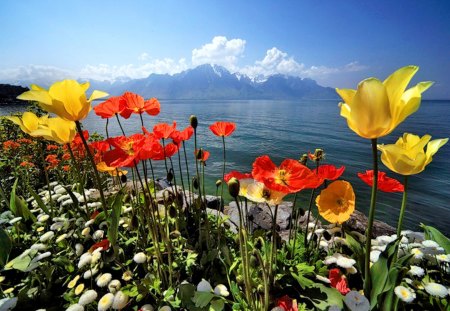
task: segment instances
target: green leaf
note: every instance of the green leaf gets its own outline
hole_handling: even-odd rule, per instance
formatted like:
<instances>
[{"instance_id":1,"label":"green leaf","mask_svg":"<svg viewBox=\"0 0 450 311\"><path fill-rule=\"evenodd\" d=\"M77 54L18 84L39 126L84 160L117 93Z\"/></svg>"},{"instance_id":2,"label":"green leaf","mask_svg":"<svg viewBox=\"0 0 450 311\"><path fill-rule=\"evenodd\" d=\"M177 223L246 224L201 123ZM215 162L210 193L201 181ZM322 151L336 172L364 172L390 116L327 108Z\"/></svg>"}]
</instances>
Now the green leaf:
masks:
<instances>
[{"instance_id":1,"label":"green leaf","mask_svg":"<svg viewBox=\"0 0 450 311\"><path fill-rule=\"evenodd\" d=\"M290 269L292 277L298 282L302 289L304 289L312 286L315 282L311 280L306 277L304 277L308 275L312 276L314 273L315 267L313 266L309 266L309 265L305 263L301 263Z\"/></svg>"},{"instance_id":2,"label":"green leaf","mask_svg":"<svg viewBox=\"0 0 450 311\"><path fill-rule=\"evenodd\" d=\"M305 295L300 295L304 298L307 299L313 303L318 310L328 310L329 307L333 306L337 306L342 309L343 307L343 300L344 296L341 295L338 290L329 287L319 283L315 283L313 286L305 291Z\"/></svg>"},{"instance_id":3,"label":"green leaf","mask_svg":"<svg viewBox=\"0 0 450 311\"><path fill-rule=\"evenodd\" d=\"M36 255L38 251L39 250L31 250L25 256L22 254L12 260L5 265L5 270L15 269L24 272L28 267L31 261Z\"/></svg>"},{"instance_id":4,"label":"green leaf","mask_svg":"<svg viewBox=\"0 0 450 311\"><path fill-rule=\"evenodd\" d=\"M116 245L118 236L118 230L120 218L120 216L122 209L122 201L124 193L124 188L122 188L119 192L114 195L112 206L112 210L108 220L108 228L107 233L108 239L113 246Z\"/></svg>"},{"instance_id":5,"label":"green leaf","mask_svg":"<svg viewBox=\"0 0 450 311\"><path fill-rule=\"evenodd\" d=\"M29 184L28 182L27 184L27 188L28 192L32 195L35 200L40 208L47 214L50 215L50 213L47 207L44 203L41 198L33 189Z\"/></svg>"},{"instance_id":6,"label":"green leaf","mask_svg":"<svg viewBox=\"0 0 450 311\"><path fill-rule=\"evenodd\" d=\"M13 213L16 217L22 217L26 220L30 219L34 222L36 222L36 217L32 214L28 208L26 201L22 198L16 195L16 189L18 181L18 179L16 179L12 188L11 194L10 197L10 208Z\"/></svg>"},{"instance_id":7,"label":"green leaf","mask_svg":"<svg viewBox=\"0 0 450 311\"><path fill-rule=\"evenodd\" d=\"M12 248L12 244L8 234L6 234L8 233L1 228L0 229L0 268L1 268L5 265L8 260L9 255Z\"/></svg>"},{"instance_id":8,"label":"green leaf","mask_svg":"<svg viewBox=\"0 0 450 311\"><path fill-rule=\"evenodd\" d=\"M198 307L202 308L207 306L214 297L214 294L210 292L195 292L194 296L192 299L192 300L195 304L196 307Z\"/></svg>"},{"instance_id":9,"label":"green leaf","mask_svg":"<svg viewBox=\"0 0 450 311\"><path fill-rule=\"evenodd\" d=\"M69 187L63 186L63 187L67 192L73 202L74 206L75 204L75 209L78 210L79 208L79 202L77 198L72 191L73 190Z\"/></svg>"},{"instance_id":10,"label":"green leaf","mask_svg":"<svg viewBox=\"0 0 450 311\"><path fill-rule=\"evenodd\" d=\"M424 225L425 224L421 224L421 226L424 230L425 236L426 239L430 239L434 241L444 248L445 251L448 255L450 252L450 239L448 238L437 229L433 227Z\"/></svg>"},{"instance_id":11,"label":"green leaf","mask_svg":"<svg viewBox=\"0 0 450 311\"><path fill-rule=\"evenodd\" d=\"M224 307L224 301L221 299L217 299L219 300L214 300L212 301L210 306L209 311L222 311Z\"/></svg>"}]
</instances>

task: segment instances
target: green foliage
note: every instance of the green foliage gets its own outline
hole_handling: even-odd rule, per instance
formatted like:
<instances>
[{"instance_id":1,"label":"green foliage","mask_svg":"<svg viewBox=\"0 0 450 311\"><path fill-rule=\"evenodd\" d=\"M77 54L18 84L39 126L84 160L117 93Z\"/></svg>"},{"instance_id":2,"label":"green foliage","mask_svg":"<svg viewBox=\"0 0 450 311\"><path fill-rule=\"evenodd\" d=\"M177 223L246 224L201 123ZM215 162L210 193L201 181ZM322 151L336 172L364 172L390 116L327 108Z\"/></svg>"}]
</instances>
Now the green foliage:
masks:
<instances>
[{"instance_id":1,"label":"green foliage","mask_svg":"<svg viewBox=\"0 0 450 311\"><path fill-rule=\"evenodd\" d=\"M6 231L1 228L0 226L0 268L1 268L5 265L8 260L8 258L12 248L12 244L9 236Z\"/></svg>"},{"instance_id":2,"label":"green foliage","mask_svg":"<svg viewBox=\"0 0 450 311\"><path fill-rule=\"evenodd\" d=\"M124 193L124 188L122 188L119 192L115 194L112 200L112 206L111 213L108 218L107 216L108 226L108 230L107 235L110 242L113 247L117 244L118 233L118 229L121 211L122 209L122 201Z\"/></svg>"},{"instance_id":3,"label":"green foliage","mask_svg":"<svg viewBox=\"0 0 450 311\"><path fill-rule=\"evenodd\" d=\"M431 226L427 226L423 224L421 224L421 226L424 230L426 240L427 239L429 239L434 241L444 248L445 252L450 255L450 239L443 235L440 231L435 228Z\"/></svg>"},{"instance_id":4,"label":"green foliage","mask_svg":"<svg viewBox=\"0 0 450 311\"><path fill-rule=\"evenodd\" d=\"M18 179L17 178L13 186L10 198L10 208L13 213L16 217L22 217L26 220L30 220L31 219L34 223L36 220L36 218L30 211L25 200L17 195L16 194L16 189L18 181Z\"/></svg>"}]
</instances>

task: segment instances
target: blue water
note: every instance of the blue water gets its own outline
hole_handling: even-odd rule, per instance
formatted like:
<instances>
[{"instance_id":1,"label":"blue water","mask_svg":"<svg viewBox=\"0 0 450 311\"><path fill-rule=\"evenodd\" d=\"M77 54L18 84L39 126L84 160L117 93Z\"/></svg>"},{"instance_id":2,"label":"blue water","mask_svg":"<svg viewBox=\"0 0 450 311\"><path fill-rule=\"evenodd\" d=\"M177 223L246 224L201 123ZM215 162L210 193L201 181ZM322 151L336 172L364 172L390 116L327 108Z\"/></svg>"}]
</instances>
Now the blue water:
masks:
<instances>
[{"instance_id":1,"label":"blue water","mask_svg":"<svg viewBox=\"0 0 450 311\"><path fill-rule=\"evenodd\" d=\"M212 152L205 170L205 176L210 182L207 191L214 195L215 188L212 183L222 177L222 141L208 130L208 126L218 120L237 122L237 131L231 136L226 138L227 154L227 171L236 170L250 173L254 159L267 153L278 165L285 158L297 159L303 154L318 148L324 149L326 156L325 162L337 166L346 165L346 170L341 178L351 182L356 192L357 209L367 214L370 200L370 189L355 174L372 168L372 161L370 141L359 137L347 127L345 119L339 116L338 101L275 101L271 100L245 101L167 101L161 101L162 108L160 116L154 117L144 115L144 123L150 130L156 122L168 122L177 121L178 127L183 128L189 124L189 115L196 114L199 120L198 133L198 145ZM435 226L450 236L449 218L450 214L450 143L441 148L424 172L409 178L408 203L404 223L405 228L417 229L420 223ZM450 101L423 101L420 109L403 123L389 136L380 139L378 143L394 143L404 131L420 135L429 134L434 138L450 137ZM376 218L396 227L402 195L379 192L376 214ZM83 123L87 129L105 134L105 120L100 119L92 112ZM122 122L127 134L140 132L140 119L136 115ZM111 136L121 135L115 119L110 122L109 131ZM307 209L309 195L309 190L300 197L299 205ZM380 169L386 171L389 176L402 180L402 177L390 172L380 162ZM0 107L0 115L8 114L12 108ZM187 144L189 156L193 154L192 141ZM156 169L162 174L163 165L159 164ZM195 167L190 165L191 173Z\"/></svg>"}]
</instances>

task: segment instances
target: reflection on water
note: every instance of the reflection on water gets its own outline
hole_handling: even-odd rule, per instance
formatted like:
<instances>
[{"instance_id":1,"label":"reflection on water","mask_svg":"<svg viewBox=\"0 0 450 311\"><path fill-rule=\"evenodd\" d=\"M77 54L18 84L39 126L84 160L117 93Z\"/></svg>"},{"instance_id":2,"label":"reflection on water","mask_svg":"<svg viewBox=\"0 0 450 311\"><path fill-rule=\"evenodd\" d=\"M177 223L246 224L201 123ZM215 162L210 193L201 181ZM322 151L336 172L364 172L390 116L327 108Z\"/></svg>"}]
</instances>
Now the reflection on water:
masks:
<instances>
[{"instance_id":1,"label":"reflection on water","mask_svg":"<svg viewBox=\"0 0 450 311\"><path fill-rule=\"evenodd\" d=\"M158 117L144 116L144 125L150 130L155 123L177 121L178 127L183 128L188 125L189 115L196 114L199 120L198 135L199 146L212 152L205 171L206 177L210 182L209 193L215 193L214 182L222 176L222 142L209 131L208 126L217 120L232 121L237 122L237 131L231 136L226 138L227 150L227 171L234 170L249 172L256 157L267 154L278 164L285 158L299 159L302 154L317 148L324 148L326 155L326 162L337 166L346 165L346 170L342 178L352 182L357 196L357 208L367 214L370 197L370 188L357 178L356 173L371 169L371 152L370 141L360 138L347 127L345 119L339 116L337 101L207 101L161 101L162 111ZM405 219L405 226L416 230L421 222L435 226L449 235L450 231L448 224L450 213L450 144L440 148L433 161L422 174L409 177L410 192ZM378 143L393 143L405 131L420 135L429 134L436 138L450 137L449 119L450 101L423 101L421 108L397 128L395 132L386 137L380 139ZM395 226L399 212L402 194L379 193L376 217ZM106 122L91 113L83 123L87 129L104 134ZM127 134L141 132L139 117L133 116L122 123ZM109 130L111 136L120 135L120 130L115 120L111 120ZM9 114L18 107L0 107L0 115ZM305 193L300 200L300 205L306 208L309 195ZM380 168L392 176L402 180L401 176L390 173L381 163ZM187 145L189 156L194 154L191 141ZM155 165L160 175L163 171L163 165Z\"/></svg>"}]
</instances>

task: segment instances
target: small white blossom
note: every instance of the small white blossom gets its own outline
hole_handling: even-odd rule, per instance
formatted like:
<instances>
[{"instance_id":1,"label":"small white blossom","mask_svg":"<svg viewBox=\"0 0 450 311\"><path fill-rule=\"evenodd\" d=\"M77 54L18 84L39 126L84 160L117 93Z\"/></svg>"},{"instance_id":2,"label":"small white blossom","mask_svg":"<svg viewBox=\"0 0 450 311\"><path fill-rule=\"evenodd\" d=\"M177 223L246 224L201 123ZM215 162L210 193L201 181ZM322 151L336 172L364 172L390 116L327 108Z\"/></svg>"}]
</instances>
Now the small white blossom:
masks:
<instances>
[{"instance_id":1,"label":"small white blossom","mask_svg":"<svg viewBox=\"0 0 450 311\"><path fill-rule=\"evenodd\" d=\"M70 306L65 310L68 311L84 311L84 306L79 304L75 304Z\"/></svg>"},{"instance_id":2,"label":"small white blossom","mask_svg":"<svg viewBox=\"0 0 450 311\"><path fill-rule=\"evenodd\" d=\"M222 284L218 284L214 289L214 293L217 295L219 295L225 297L229 296L230 293L229 292L226 286Z\"/></svg>"},{"instance_id":3,"label":"small white blossom","mask_svg":"<svg viewBox=\"0 0 450 311\"><path fill-rule=\"evenodd\" d=\"M413 301L416 297L416 296L415 292L408 288L403 286L399 286L395 287L394 291L397 297L404 302L409 303Z\"/></svg>"},{"instance_id":4,"label":"small white blossom","mask_svg":"<svg viewBox=\"0 0 450 311\"><path fill-rule=\"evenodd\" d=\"M411 254L413 254L413 258L417 261L421 261L419 260L423 259L424 254L423 253L419 248L414 248L411 250Z\"/></svg>"},{"instance_id":5,"label":"small white blossom","mask_svg":"<svg viewBox=\"0 0 450 311\"><path fill-rule=\"evenodd\" d=\"M76 255L79 256L83 253L84 248L82 244L78 243L75 246Z\"/></svg>"},{"instance_id":6,"label":"small white blossom","mask_svg":"<svg viewBox=\"0 0 450 311\"><path fill-rule=\"evenodd\" d=\"M49 231L45 233L40 237L40 241L42 242L45 242L52 239L54 236L55 235L53 231Z\"/></svg>"},{"instance_id":7,"label":"small white blossom","mask_svg":"<svg viewBox=\"0 0 450 311\"><path fill-rule=\"evenodd\" d=\"M96 267L95 267L91 269L86 271L83 276L84 279L90 279L91 277L96 275L99 271L100 270Z\"/></svg>"},{"instance_id":8,"label":"small white blossom","mask_svg":"<svg viewBox=\"0 0 450 311\"><path fill-rule=\"evenodd\" d=\"M47 249L47 245L46 245L42 243L37 243L35 244L34 244L29 248L33 250L43 251Z\"/></svg>"},{"instance_id":9,"label":"small white blossom","mask_svg":"<svg viewBox=\"0 0 450 311\"><path fill-rule=\"evenodd\" d=\"M147 257L145 253L141 252L140 252L136 254L135 254L133 258L134 261L139 264L145 263L147 261Z\"/></svg>"},{"instance_id":10,"label":"small white blossom","mask_svg":"<svg viewBox=\"0 0 450 311\"><path fill-rule=\"evenodd\" d=\"M353 259L342 256L343 257L338 258L336 262L336 265L343 268L349 268L353 267L354 264L356 264L356 261Z\"/></svg>"},{"instance_id":11,"label":"small white blossom","mask_svg":"<svg viewBox=\"0 0 450 311\"><path fill-rule=\"evenodd\" d=\"M442 262L448 262L446 263L450 262L450 254L439 254L441 255L436 255L436 257L437 261Z\"/></svg>"},{"instance_id":12,"label":"small white blossom","mask_svg":"<svg viewBox=\"0 0 450 311\"><path fill-rule=\"evenodd\" d=\"M112 293L114 294L115 293L121 288L121 284L119 280L115 279L111 281L108 285L108 290Z\"/></svg>"},{"instance_id":13,"label":"small white blossom","mask_svg":"<svg viewBox=\"0 0 450 311\"><path fill-rule=\"evenodd\" d=\"M89 227L91 225L95 222L95 219L92 219L88 221L84 224L85 227Z\"/></svg>"},{"instance_id":14,"label":"small white blossom","mask_svg":"<svg viewBox=\"0 0 450 311\"><path fill-rule=\"evenodd\" d=\"M112 306L114 299L114 295L111 293L107 293L99 300L98 305L98 311L104 311L108 310Z\"/></svg>"},{"instance_id":15,"label":"small white blossom","mask_svg":"<svg viewBox=\"0 0 450 311\"><path fill-rule=\"evenodd\" d=\"M424 286L427 293L433 296L436 296L441 298L445 298L448 294L447 288L444 286L438 283L431 282L426 284Z\"/></svg>"},{"instance_id":16,"label":"small white blossom","mask_svg":"<svg viewBox=\"0 0 450 311\"><path fill-rule=\"evenodd\" d=\"M157 311L172 311L172 309L168 306L164 306L162 307Z\"/></svg>"},{"instance_id":17,"label":"small white blossom","mask_svg":"<svg viewBox=\"0 0 450 311\"><path fill-rule=\"evenodd\" d=\"M91 231L90 227L87 227L83 229L81 233L81 235L87 237L90 233L90 229Z\"/></svg>"},{"instance_id":18,"label":"small white blossom","mask_svg":"<svg viewBox=\"0 0 450 311\"><path fill-rule=\"evenodd\" d=\"M381 251L375 250L374 250L370 252L370 261L373 263L377 262L381 253Z\"/></svg>"},{"instance_id":19,"label":"small white blossom","mask_svg":"<svg viewBox=\"0 0 450 311\"><path fill-rule=\"evenodd\" d=\"M51 256L51 252L46 252L42 254L37 255L39 256L34 257L30 263L31 264L36 262L40 262L39 261L48 257Z\"/></svg>"},{"instance_id":20,"label":"small white blossom","mask_svg":"<svg viewBox=\"0 0 450 311\"><path fill-rule=\"evenodd\" d=\"M69 205L72 204L73 204L73 200L71 199L69 199L65 201L60 205L64 207Z\"/></svg>"},{"instance_id":21,"label":"small white blossom","mask_svg":"<svg viewBox=\"0 0 450 311\"><path fill-rule=\"evenodd\" d=\"M92 257L91 264L94 264L98 262L101 258L101 253L102 249L101 247L96 249L92 252Z\"/></svg>"},{"instance_id":22,"label":"small white blossom","mask_svg":"<svg viewBox=\"0 0 450 311\"><path fill-rule=\"evenodd\" d=\"M91 303L96 300L97 296L98 296L97 292L94 290L88 290L84 293L83 293L79 299L78 304L85 306L86 305Z\"/></svg>"},{"instance_id":23,"label":"small white blossom","mask_svg":"<svg viewBox=\"0 0 450 311\"><path fill-rule=\"evenodd\" d=\"M115 309L122 309L127 305L129 297L121 291L117 291L114 296L114 298L112 308Z\"/></svg>"},{"instance_id":24,"label":"small white blossom","mask_svg":"<svg viewBox=\"0 0 450 311\"><path fill-rule=\"evenodd\" d=\"M424 247L431 248L438 248L440 247L438 243L432 240L425 240L421 242Z\"/></svg>"},{"instance_id":25,"label":"small white blossom","mask_svg":"<svg viewBox=\"0 0 450 311\"><path fill-rule=\"evenodd\" d=\"M10 223L8 224L12 225L22 220L22 217L16 217L14 218L8 222Z\"/></svg>"},{"instance_id":26,"label":"small white blossom","mask_svg":"<svg viewBox=\"0 0 450 311\"><path fill-rule=\"evenodd\" d=\"M111 282L112 276L110 273L105 273L101 275L97 278L96 284L97 282L97 286L101 287L105 287L106 286Z\"/></svg>"},{"instance_id":27,"label":"small white blossom","mask_svg":"<svg viewBox=\"0 0 450 311\"><path fill-rule=\"evenodd\" d=\"M331 282L328 278L320 275L316 274L316 279L325 283L330 284Z\"/></svg>"},{"instance_id":28,"label":"small white blossom","mask_svg":"<svg viewBox=\"0 0 450 311\"><path fill-rule=\"evenodd\" d=\"M42 223L46 221L50 218L50 216L46 214L43 214L37 217L37 221Z\"/></svg>"},{"instance_id":29,"label":"small white blossom","mask_svg":"<svg viewBox=\"0 0 450 311\"><path fill-rule=\"evenodd\" d=\"M145 311L154 311L154 310L153 306L149 304L147 304L143 305L140 309L140 310Z\"/></svg>"},{"instance_id":30,"label":"small white blossom","mask_svg":"<svg viewBox=\"0 0 450 311\"><path fill-rule=\"evenodd\" d=\"M57 238L55 242L58 243L62 241L67 238L67 234L63 234L61 235Z\"/></svg>"},{"instance_id":31,"label":"small white blossom","mask_svg":"<svg viewBox=\"0 0 450 311\"><path fill-rule=\"evenodd\" d=\"M411 264L409 272L407 273L413 276L415 276L422 277L425 273L424 269L418 266L412 265Z\"/></svg>"},{"instance_id":32,"label":"small white blossom","mask_svg":"<svg viewBox=\"0 0 450 311\"><path fill-rule=\"evenodd\" d=\"M81 256L78 264L78 268L80 269L86 265L90 265L92 260L92 256L91 253L87 252L88 253L85 253Z\"/></svg>"},{"instance_id":33,"label":"small white blossom","mask_svg":"<svg viewBox=\"0 0 450 311\"><path fill-rule=\"evenodd\" d=\"M197 287L197 291L200 292L210 292L212 291L212 287L210 283L204 279L203 279L198 283Z\"/></svg>"}]
</instances>

